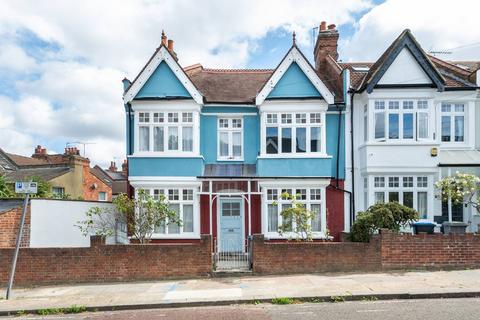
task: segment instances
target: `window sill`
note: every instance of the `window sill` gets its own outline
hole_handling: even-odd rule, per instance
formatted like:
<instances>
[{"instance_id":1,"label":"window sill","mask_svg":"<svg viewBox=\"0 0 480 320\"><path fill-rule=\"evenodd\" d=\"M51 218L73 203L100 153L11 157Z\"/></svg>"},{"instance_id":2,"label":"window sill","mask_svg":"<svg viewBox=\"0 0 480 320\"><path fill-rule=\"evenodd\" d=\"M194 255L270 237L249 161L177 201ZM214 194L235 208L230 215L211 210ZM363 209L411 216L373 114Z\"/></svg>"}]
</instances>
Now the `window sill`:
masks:
<instances>
[{"instance_id":1,"label":"window sill","mask_svg":"<svg viewBox=\"0 0 480 320\"><path fill-rule=\"evenodd\" d=\"M192 233L174 234L163 234L153 233L151 239L163 239L167 240L182 239L201 239L200 235L196 233Z\"/></svg>"},{"instance_id":2,"label":"window sill","mask_svg":"<svg viewBox=\"0 0 480 320\"><path fill-rule=\"evenodd\" d=\"M298 236L294 233L292 233L281 235L278 233L267 232L265 233L264 234L264 238L267 240L290 240L288 239L295 240ZM322 232L314 232L312 235L312 239L319 240L329 240L333 238L334 237L328 236L324 236L326 235Z\"/></svg>"},{"instance_id":3,"label":"window sill","mask_svg":"<svg viewBox=\"0 0 480 320\"><path fill-rule=\"evenodd\" d=\"M243 156L242 158L217 158L217 161L220 162L243 162L244 160Z\"/></svg>"},{"instance_id":4,"label":"window sill","mask_svg":"<svg viewBox=\"0 0 480 320\"><path fill-rule=\"evenodd\" d=\"M203 160L203 156L199 154L195 153L171 153L157 152L153 152L143 153L137 152L132 155L126 156L129 158L143 158L147 157L158 158L202 158Z\"/></svg>"},{"instance_id":5,"label":"window sill","mask_svg":"<svg viewBox=\"0 0 480 320\"><path fill-rule=\"evenodd\" d=\"M391 140L387 140L385 141L377 141L367 142L360 145L359 148L361 148L369 146L440 146L440 143L432 140L414 141L407 141Z\"/></svg>"},{"instance_id":6,"label":"window sill","mask_svg":"<svg viewBox=\"0 0 480 320\"><path fill-rule=\"evenodd\" d=\"M301 154L262 154L256 158L259 159L274 159L295 158L302 159L305 158L325 158L330 159L328 158L333 158L332 156L324 153L303 153Z\"/></svg>"}]
</instances>

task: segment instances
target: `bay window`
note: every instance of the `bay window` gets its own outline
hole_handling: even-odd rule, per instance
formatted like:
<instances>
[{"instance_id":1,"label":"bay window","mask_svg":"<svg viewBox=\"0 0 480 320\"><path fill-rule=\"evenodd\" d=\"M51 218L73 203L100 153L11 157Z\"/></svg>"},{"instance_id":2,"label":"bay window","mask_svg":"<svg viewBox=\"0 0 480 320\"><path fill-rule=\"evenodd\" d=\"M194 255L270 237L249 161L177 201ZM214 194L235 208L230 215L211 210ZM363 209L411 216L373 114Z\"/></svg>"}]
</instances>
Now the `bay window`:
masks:
<instances>
[{"instance_id":1,"label":"bay window","mask_svg":"<svg viewBox=\"0 0 480 320\"><path fill-rule=\"evenodd\" d=\"M138 152L159 152L166 153L193 152L194 148L194 116L192 112L138 112Z\"/></svg>"},{"instance_id":2,"label":"bay window","mask_svg":"<svg viewBox=\"0 0 480 320\"><path fill-rule=\"evenodd\" d=\"M265 192L266 204L266 233L278 234L279 227L283 225L286 226L287 231L294 231L296 221L292 220L284 221L280 213L291 206L291 200L285 199L282 195L283 193L287 193L291 195L297 195L297 202L304 204L306 208L314 213L314 217L310 220L312 232L317 233L322 231L322 226L323 220L322 216L324 213L322 207L323 196L325 189L323 188L306 188L302 187L296 188L291 187L287 188L267 188Z\"/></svg>"},{"instance_id":3,"label":"bay window","mask_svg":"<svg viewBox=\"0 0 480 320\"><path fill-rule=\"evenodd\" d=\"M375 140L381 141L392 140L413 141L429 138L429 124L428 101L424 100L376 100L374 103L374 136Z\"/></svg>"},{"instance_id":4,"label":"bay window","mask_svg":"<svg viewBox=\"0 0 480 320\"><path fill-rule=\"evenodd\" d=\"M442 103L441 108L441 142L465 142L465 108L464 104L456 104Z\"/></svg>"},{"instance_id":5,"label":"bay window","mask_svg":"<svg viewBox=\"0 0 480 320\"><path fill-rule=\"evenodd\" d=\"M375 203L391 202L395 201L418 211L421 219L426 219L428 211L428 182L429 178L426 176L375 176L373 182L374 192L373 194Z\"/></svg>"},{"instance_id":6,"label":"bay window","mask_svg":"<svg viewBox=\"0 0 480 320\"><path fill-rule=\"evenodd\" d=\"M298 113L267 113L265 117L265 137L263 153L270 154L292 155L297 154L324 153L325 148L323 140L324 114L317 112L300 112Z\"/></svg>"},{"instance_id":7,"label":"bay window","mask_svg":"<svg viewBox=\"0 0 480 320\"><path fill-rule=\"evenodd\" d=\"M243 118L218 118L218 160L241 160L243 157Z\"/></svg>"}]
</instances>

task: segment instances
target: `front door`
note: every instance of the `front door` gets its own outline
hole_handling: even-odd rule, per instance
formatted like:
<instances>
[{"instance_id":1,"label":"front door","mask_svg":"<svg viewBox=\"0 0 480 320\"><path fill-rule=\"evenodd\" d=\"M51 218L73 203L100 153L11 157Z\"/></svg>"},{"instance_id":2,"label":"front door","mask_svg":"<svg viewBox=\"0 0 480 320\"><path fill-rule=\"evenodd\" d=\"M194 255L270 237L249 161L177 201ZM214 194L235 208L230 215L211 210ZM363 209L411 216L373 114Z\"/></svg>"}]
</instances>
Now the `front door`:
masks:
<instances>
[{"instance_id":1,"label":"front door","mask_svg":"<svg viewBox=\"0 0 480 320\"><path fill-rule=\"evenodd\" d=\"M219 248L221 252L243 252L243 203L242 199L220 199L219 204L220 204L219 221L220 219L219 228Z\"/></svg>"}]
</instances>

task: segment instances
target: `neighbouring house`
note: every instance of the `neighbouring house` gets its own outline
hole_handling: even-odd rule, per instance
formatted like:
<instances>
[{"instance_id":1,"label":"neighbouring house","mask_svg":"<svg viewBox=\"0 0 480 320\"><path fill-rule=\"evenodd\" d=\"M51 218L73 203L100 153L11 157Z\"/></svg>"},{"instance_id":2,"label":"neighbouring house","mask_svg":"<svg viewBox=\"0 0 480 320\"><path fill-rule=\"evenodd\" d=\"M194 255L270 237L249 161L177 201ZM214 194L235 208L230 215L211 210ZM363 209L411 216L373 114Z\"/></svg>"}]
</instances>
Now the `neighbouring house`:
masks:
<instances>
[{"instance_id":1,"label":"neighbouring house","mask_svg":"<svg viewBox=\"0 0 480 320\"><path fill-rule=\"evenodd\" d=\"M449 201L443 202L433 184L443 177L460 172L480 174L480 108L479 97L480 75L480 61L445 61L426 53L409 30L404 30L377 60L372 62L337 63L338 72L347 73L348 96L346 114L352 120L347 122L346 131L353 127L353 137L347 139L347 171L346 188L355 193L354 212L366 209L374 203L396 201L419 211L421 218L440 224L445 221L462 221L468 223L470 231L476 231L479 220L476 209Z\"/></svg>"},{"instance_id":2,"label":"neighbouring house","mask_svg":"<svg viewBox=\"0 0 480 320\"><path fill-rule=\"evenodd\" d=\"M115 161L111 161L110 167L107 169L102 169L100 166L96 165L91 169L93 173L97 176L102 178L112 189L112 197L114 198L120 194L125 193L123 194L128 194L128 188L127 173L128 167L127 160L125 160L122 165L121 171L117 169Z\"/></svg>"},{"instance_id":3,"label":"neighbouring house","mask_svg":"<svg viewBox=\"0 0 480 320\"><path fill-rule=\"evenodd\" d=\"M5 176L6 181L10 183L17 181L23 181L33 177L38 177L50 183L52 187L52 193L54 197L59 198L68 197L72 199L79 199L99 201L110 201L112 198L112 188L103 178L90 168L90 162L88 158L80 156L79 150L75 147L65 148L64 154L48 154L46 149L39 146L37 146L33 155L29 157L8 153L0 148L0 175Z\"/></svg>"},{"instance_id":4,"label":"neighbouring house","mask_svg":"<svg viewBox=\"0 0 480 320\"><path fill-rule=\"evenodd\" d=\"M173 47L173 41L162 35L162 41L144 67L133 81L123 79L127 134L128 181L135 190L145 189L154 197L164 194L183 221L181 226L167 224L155 227L153 238L157 241L183 241L199 239L201 234L211 234L216 242L218 251L238 252L244 250L248 235L263 233L267 239L287 239L291 234L280 234L278 229L282 222L281 212L289 203L280 197L283 191L298 195L307 208L317 213L311 222L314 239L324 239L330 235L337 239L345 224L344 202L346 197L343 189L345 173L344 100L341 77L336 74L333 82L331 75L312 66L293 40L293 44L275 69L218 69L206 68L199 64L182 68ZM329 38L319 45L323 49L333 50Z\"/></svg>"}]
</instances>

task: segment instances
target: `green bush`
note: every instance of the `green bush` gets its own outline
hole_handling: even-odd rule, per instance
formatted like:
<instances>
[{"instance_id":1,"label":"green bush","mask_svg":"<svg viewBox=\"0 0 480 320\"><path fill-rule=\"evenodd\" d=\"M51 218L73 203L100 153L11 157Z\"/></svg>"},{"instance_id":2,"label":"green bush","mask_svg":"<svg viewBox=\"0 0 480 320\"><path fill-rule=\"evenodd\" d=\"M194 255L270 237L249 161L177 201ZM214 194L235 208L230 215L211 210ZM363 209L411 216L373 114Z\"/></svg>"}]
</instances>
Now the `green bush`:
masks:
<instances>
[{"instance_id":1,"label":"green bush","mask_svg":"<svg viewBox=\"0 0 480 320\"><path fill-rule=\"evenodd\" d=\"M383 228L398 232L402 226L404 227L418 219L419 215L417 211L409 207L402 205L397 202L390 202L388 203L379 203L370 207L364 212L359 212L356 219L351 228L351 240L357 242L368 242L372 234Z\"/></svg>"}]
</instances>

